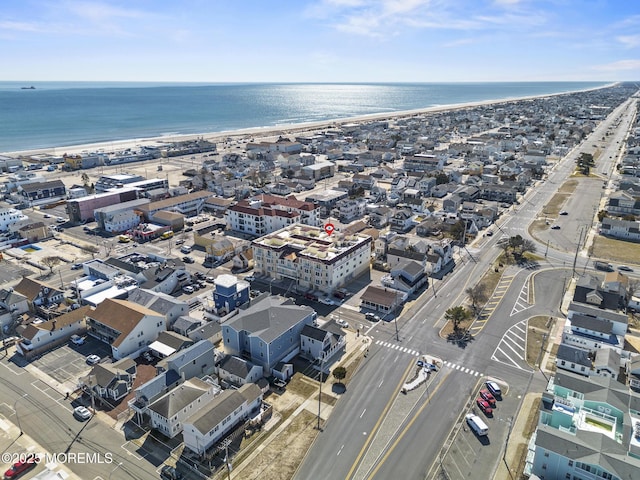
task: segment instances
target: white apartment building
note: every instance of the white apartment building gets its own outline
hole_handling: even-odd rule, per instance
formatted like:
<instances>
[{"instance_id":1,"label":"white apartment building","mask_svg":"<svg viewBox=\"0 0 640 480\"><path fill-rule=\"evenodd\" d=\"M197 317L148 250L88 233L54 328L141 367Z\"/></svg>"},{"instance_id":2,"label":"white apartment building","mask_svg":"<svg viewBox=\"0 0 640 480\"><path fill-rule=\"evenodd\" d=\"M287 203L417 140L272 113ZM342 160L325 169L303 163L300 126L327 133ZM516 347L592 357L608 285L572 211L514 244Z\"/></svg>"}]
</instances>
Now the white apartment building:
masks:
<instances>
[{"instance_id":1,"label":"white apartment building","mask_svg":"<svg viewBox=\"0 0 640 480\"><path fill-rule=\"evenodd\" d=\"M140 222L140 216L136 211L140 206L149 204L151 202L147 199L139 199L100 208L94 210L94 217L100 228L105 231L110 232L124 232L137 226Z\"/></svg>"},{"instance_id":2,"label":"white apartment building","mask_svg":"<svg viewBox=\"0 0 640 480\"><path fill-rule=\"evenodd\" d=\"M292 196L286 198L264 194L253 198L240 201L234 206L228 208L225 215L227 227L231 230L258 236L266 235L296 223L313 226L319 226L323 224L320 218L320 206L310 202L301 201Z\"/></svg>"},{"instance_id":3,"label":"white apartment building","mask_svg":"<svg viewBox=\"0 0 640 480\"><path fill-rule=\"evenodd\" d=\"M369 269L372 237L360 233L350 234L335 233L330 236L321 228L295 224L253 241L252 245L254 253L254 273L269 276L276 280L288 279L294 281L299 290L314 290L329 293L353 280Z\"/></svg>"},{"instance_id":4,"label":"white apartment building","mask_svg":"<svg viewBox=\"0 0 640 480\"><path fill-rule=\"evenodd\" d=\"M0 231L7 231L9 226L21 221L29 220L28 216L23 214L21 211L14 208L0 208Z\"/></svg>"}]
</instances>

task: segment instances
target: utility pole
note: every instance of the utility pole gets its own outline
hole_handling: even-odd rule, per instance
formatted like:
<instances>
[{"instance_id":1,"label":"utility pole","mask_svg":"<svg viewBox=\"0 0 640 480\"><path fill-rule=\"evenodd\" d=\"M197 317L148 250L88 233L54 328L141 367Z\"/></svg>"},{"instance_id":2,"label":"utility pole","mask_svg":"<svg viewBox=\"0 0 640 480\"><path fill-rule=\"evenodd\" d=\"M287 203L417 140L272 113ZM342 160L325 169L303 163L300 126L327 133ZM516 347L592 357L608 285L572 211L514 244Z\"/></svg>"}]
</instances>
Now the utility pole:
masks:
<instances>
[{"instance_id":1,"label":"utility pole","mask_svg":"<svg viewBox=\"0 0 640 480\"><path fill-rule=\"evenodd\" d=\"M582 237L584 229L584 227L581 227L580 233L578 241L574 258L572 270L572 274L575 275L576 273L576 266L578 253L582 242Z\"/></svg>"},{"instance_id":2,"label":"utility pole","mask_svg":"<svg viewBox=\"0 0 640 480\"><path fill-rule=\"evenodd\" d=\"M320 376L319 387L318 406L317 427L317 428L320 432L321 429L321 406L322 384L323 365L324 361L324 355L320 354L322 355L320 361Z\"/></svg>"},{"instance_id":3,"label":"utility pole","mask_svg":"<svg viewBox=\"0 0 640 480\"><path fill-rule=\"evenodd\" d=\"M548 251L549 247L549 240L547 240L545 252L544 256L546 259Z\"/></svg>"},{"instance_id":4,"label":"utility pole","mask_svg":"<svg viewBox=\"0 0 640 480\"><path fill-rule=\"evenodd\" d=\"M13 408L15 413L16 413L16 417L17 425L20 431L19 437L23 435L23 431L21 426L19 414L17 408L17 403L24 398L28 396L29 395L25 393L14 402Z\"/></svg>"}]
</instances>

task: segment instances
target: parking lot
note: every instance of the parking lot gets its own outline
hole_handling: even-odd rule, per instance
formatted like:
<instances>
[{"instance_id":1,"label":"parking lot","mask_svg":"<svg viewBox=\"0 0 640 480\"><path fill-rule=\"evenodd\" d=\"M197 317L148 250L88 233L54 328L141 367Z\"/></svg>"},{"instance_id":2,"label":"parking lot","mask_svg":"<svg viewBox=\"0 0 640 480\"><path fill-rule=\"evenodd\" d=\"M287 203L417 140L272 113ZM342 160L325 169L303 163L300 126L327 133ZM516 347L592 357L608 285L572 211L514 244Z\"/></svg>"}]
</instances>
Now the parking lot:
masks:
<instances>
[{"instance_id":1,"label":"parking lot","mask_svg":"<svg viewBox=\"0 0 640 480\"><path fill-rule=\"evenodd\" d=\"M519 399L510 394L507 387L501 383L503 393L502 397L496 397L496 407L491 415L485 415L476 404L479 390L486 388L481 379L474 391L475 395L469 399L469 407L460 418L459 426L447 450L443 453L440 470L440 474L444 474L451 480L471 478L491 478L491 474L499 461L501 461L503 449L519 404ZM464 417L468 412L479 416L489 428L489 433L485 436L478 436L467 424Z\"/></svg>"},{"instance_id":2,"label":"parking lot","mask_svg":"<svg viewBox=\"0 0 640 480\"><path fill-rule=\"evenodd\" d=\"M35 367L45 374L49 376L59 383L65 383L71 381L76 382L78 378L88 373L91 367L86 362L86 357L91 354L96 354L102 358L102 362L109 361L111 350L107 345L91 337L87 336L84 345L77 346L70 343L64 344L57 348L44 354L39 358L30 363Z\"/></svg>"}]
</instances>

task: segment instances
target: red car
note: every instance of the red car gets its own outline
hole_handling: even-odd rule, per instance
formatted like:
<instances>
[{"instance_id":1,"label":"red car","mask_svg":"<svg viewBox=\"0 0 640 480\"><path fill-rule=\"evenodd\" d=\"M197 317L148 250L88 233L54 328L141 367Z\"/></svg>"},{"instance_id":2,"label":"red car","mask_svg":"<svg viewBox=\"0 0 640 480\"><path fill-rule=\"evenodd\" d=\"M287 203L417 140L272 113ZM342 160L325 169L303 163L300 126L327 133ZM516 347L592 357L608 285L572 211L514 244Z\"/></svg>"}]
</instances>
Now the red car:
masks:
<instances>
[{"instance_id":1,"label":"red car","mask_svg":"<svg viewBox=\"0 0 640 480\"><path fill-rule=\"evenodd\" d=\"M496 401L494 397L488 390L484 389L485 390L480 390L479 394L482 399L488 402L491 407L495 408L496 404Z\"/></svg>"},{"instance_id":2,"label":"red car","mask_svg":"<svg viewBox=\"0 0 640 480\"><path fill-rule=\"evenodd\" d=\"M346 298L346 296L343 292L337 291L333 293L334 297L339 298L337 299L342 299Z\"/></svg>"},{"instance_id":3,"label":"red car","mask_svg":"<svg viewBox=\"0 0 640 480\"><path fill-rule=\"evenodd\" d=\"M479 408L487 415L492 415L492 411L493 411L489 403L485 400L481 398L477 398L476 402Z\"/></svg>"},{"instance_id":4,"label":"red car","mask_svg":"<svg viewBox=\"0 0 640 480\"><path fill-rule=\"evenodd\" d=\"M18 462L12 465L4 474L4 480L14 479L18 478L22 474L37 465L37 460L34 455L34 457L30 457L23 461Z\"/></svg>"},{"instance_id":5,"label":"red car","mask_svg":"<svg viewBox=\"0 0 640 480\"><path fill-rule=\"evenodd\" d=\"M311 293L305 293L304 297L309 300L316 301L319 299L314 295Z\"/></svg>"}]
</instances>

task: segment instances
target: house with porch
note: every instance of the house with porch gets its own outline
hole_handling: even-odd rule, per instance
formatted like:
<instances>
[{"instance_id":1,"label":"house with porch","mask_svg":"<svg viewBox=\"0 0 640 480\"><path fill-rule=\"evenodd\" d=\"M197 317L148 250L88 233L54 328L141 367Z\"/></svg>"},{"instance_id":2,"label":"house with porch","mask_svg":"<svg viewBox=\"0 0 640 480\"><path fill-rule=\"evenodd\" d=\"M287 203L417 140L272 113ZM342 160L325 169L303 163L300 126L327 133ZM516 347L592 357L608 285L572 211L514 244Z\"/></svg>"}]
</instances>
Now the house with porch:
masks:
<instances>
[{"instance_id":1,"label":"house with porch","mask_svg":"<svg viewBox=\"0 0 640 480\"><path fill-rule=\"evenodd\" d=\"M305 325L301 333L301 345L300 354L311 361L319 363L321 362L330 363L335 355L346 350L346 336L342 329L332 322L329 322L321 327L317 327L313 325Z\"/></svg>"}]
</instances>

